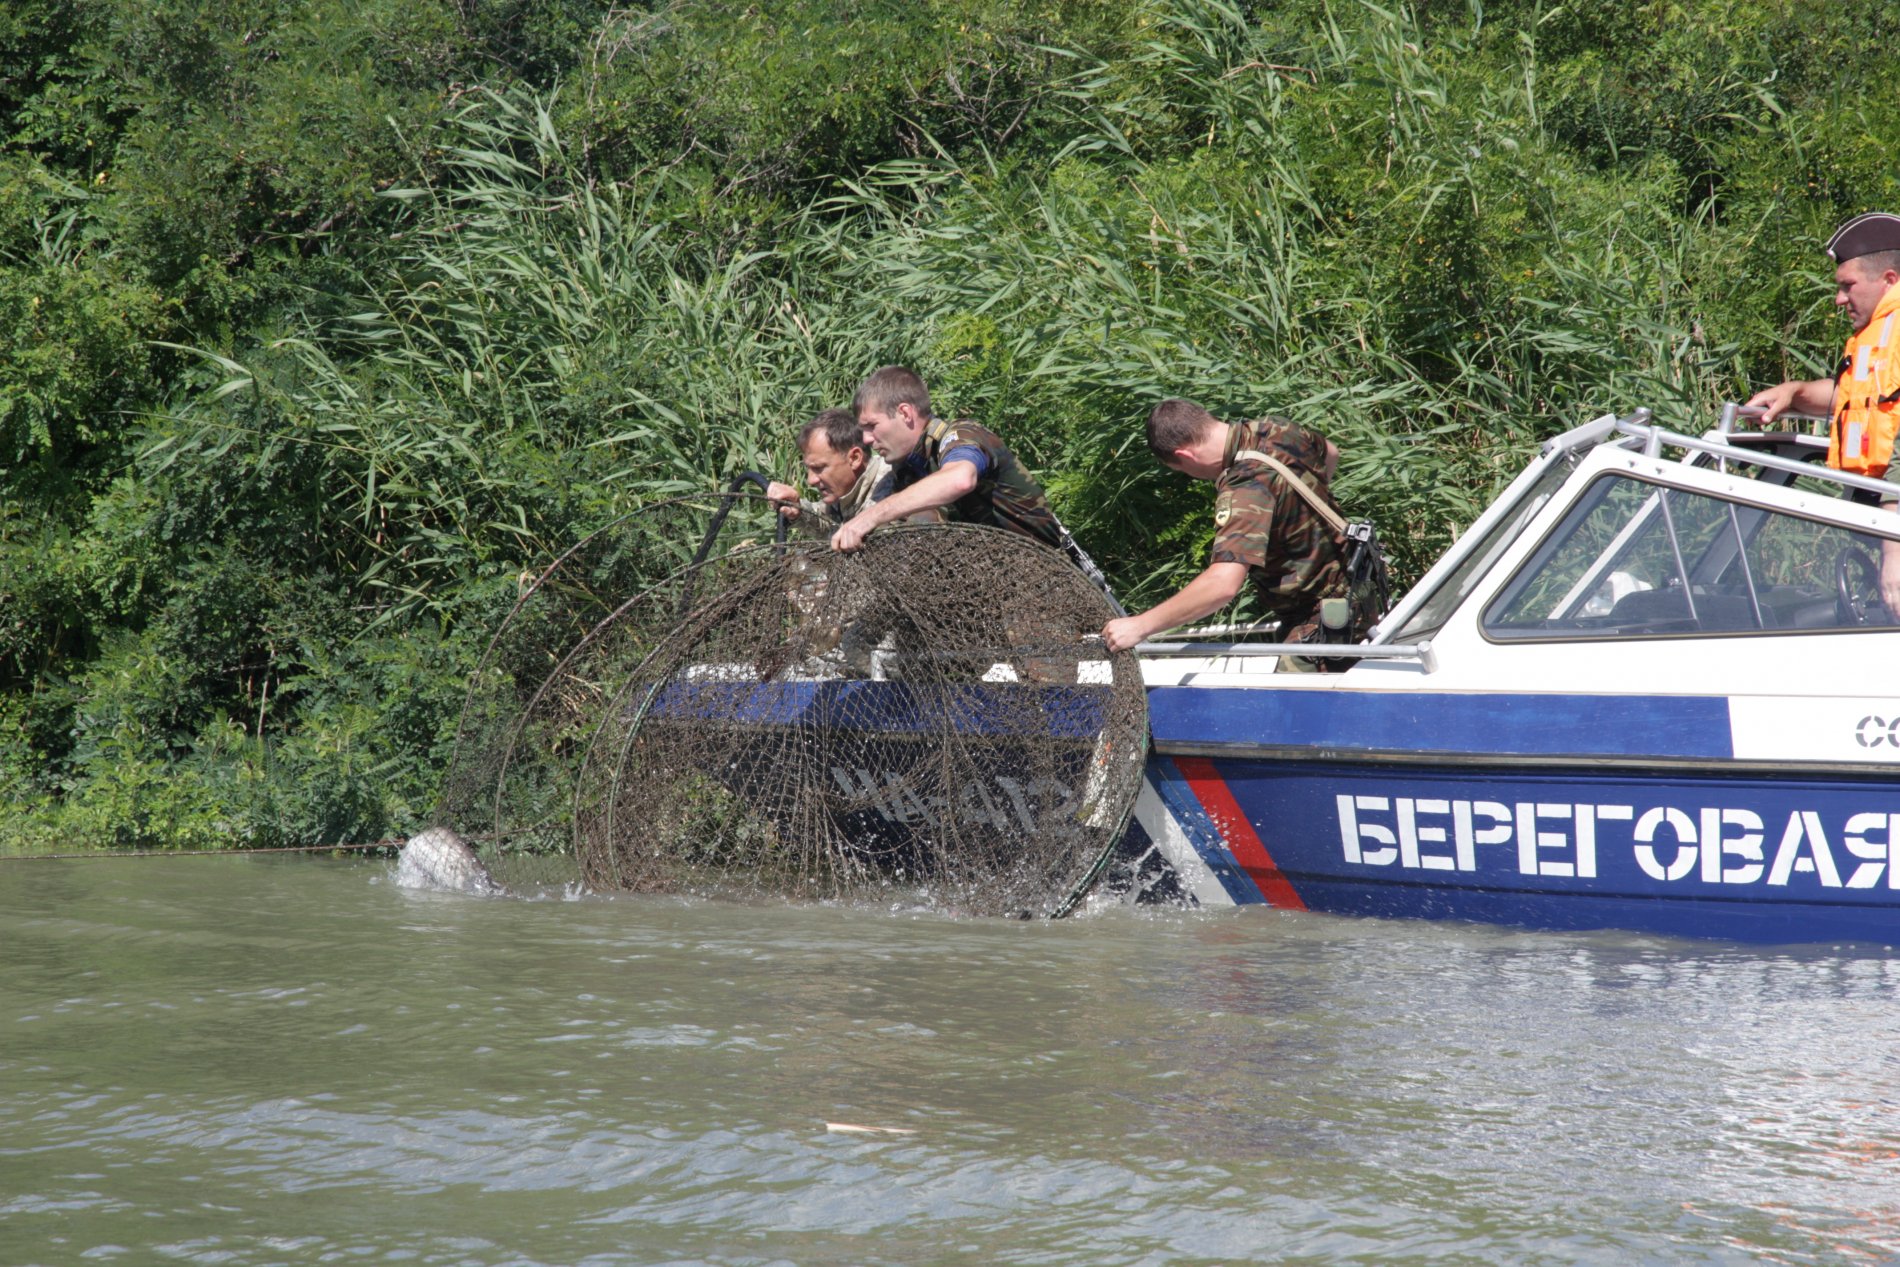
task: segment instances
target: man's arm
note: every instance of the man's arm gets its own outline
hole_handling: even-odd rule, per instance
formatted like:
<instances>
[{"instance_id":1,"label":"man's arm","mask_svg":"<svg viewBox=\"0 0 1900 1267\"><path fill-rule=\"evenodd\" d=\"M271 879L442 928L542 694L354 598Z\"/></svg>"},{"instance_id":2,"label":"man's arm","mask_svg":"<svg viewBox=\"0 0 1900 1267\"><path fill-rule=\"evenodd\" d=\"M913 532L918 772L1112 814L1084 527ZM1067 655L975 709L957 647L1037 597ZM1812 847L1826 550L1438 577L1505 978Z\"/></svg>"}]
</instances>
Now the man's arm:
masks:
<instances>
[{"instance_id":1,"label":"man's arm","mask_svg":"<svg viewBox=\"0 0 1900 1267\"><path fill-rule=\"evenodd\" d=\"M831 542L833 550L852 551L861 547L865 538L874 527L921 512L948 506L975 490L979 481L979 473L974 463L961 460L950 460L939 469L906 488L867 506L834 533Z\"/></svg>"},{"instance_id":2,"label":"man's arm","mask_svg":"<svg viewBox=\"0 0 1900 1267\"><path fill-rule=\"evenodd\" d=\"M788 519L796 518L802 506L797 491L793 486L777 481L771 481L766 491L766 497L780 506Z\"/></svg>"},{"instance_id":3,"label":"man's arm","mask_svg":"<svg viewBox=\"0 0 1900 1267\"><path fill-rule=\"evenodd\" d=\"M1765 411L1760 421L1765 425L1773 422L1784 413L1790 412L1820 416L1826 416L1832 413L1836 381L1830 378L1811 380L1796 380L1785 382L1759 392L1744 403L1751 408L1762 407Z\"/></svg>"},{"instance_id":4,"label":"man's arm","mask_svg":"<svg viewBox=\"0 0 1900 1267\"><path fill-rule=\"evenodd\" d=\"M793 486L780 482L774 481L769 484L766 494L767 498L777 504L787 520L795 520L802 511L821 517L826 514L827 507L820 499L800 498Z\"/></svg>"},{"instance_id":5,"label":"man's arm","mask_svg":"<svg viewBox=\"0 0 1900 1267\"><path fill-rule=\"evenodd\" d=\"M1130 649L1155 633L1191 622L1219 610L1233 600L1246 581L1247 565L1236 562L1217 562L1211 564L1198 576L1170 598L1144 612L1111 620L1103 627L1102 636L1110 651Z\"/></svg>"}]
</instances>

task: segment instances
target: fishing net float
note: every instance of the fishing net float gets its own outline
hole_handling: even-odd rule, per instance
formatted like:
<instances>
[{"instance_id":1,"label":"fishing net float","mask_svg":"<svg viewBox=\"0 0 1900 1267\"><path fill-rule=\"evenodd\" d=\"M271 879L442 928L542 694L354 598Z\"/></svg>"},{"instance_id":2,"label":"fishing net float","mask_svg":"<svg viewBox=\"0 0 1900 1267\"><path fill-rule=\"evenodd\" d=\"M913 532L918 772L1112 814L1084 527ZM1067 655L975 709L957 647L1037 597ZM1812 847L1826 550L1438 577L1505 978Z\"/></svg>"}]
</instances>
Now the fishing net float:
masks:
<instances>
[{"instance_id":1,"label":"fishing net float","mask_svg":"<svg viewBox=\"0 0 1900 1267\"><path fill-rule=\"evenodd\" d=\"M887 526L848 556L829 550L830 523L809 513L785 521L763 497L735 492L663 502L630 515L579 543L528 583L473 676L437 822L480 844L480 859L505 880L544 878L565 864L594 890L887 901L901 893L968 914L1066 914L1108 866L1142 782L1147 731L1146 696L1133 655L1110 653L1096 635L1115 607L1063 554L1016 534L967 525Z\"/></svg>"}]
</instances>

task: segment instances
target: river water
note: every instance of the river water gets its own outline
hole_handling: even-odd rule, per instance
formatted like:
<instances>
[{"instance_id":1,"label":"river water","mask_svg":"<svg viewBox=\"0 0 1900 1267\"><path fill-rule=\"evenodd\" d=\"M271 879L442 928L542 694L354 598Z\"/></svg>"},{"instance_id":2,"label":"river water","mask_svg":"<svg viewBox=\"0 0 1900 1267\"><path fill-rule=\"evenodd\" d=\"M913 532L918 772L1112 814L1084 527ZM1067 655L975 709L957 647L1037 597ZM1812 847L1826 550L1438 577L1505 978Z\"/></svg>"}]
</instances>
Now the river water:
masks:
<instances>
[{"instance_id":1,"label":"river water","mask_svg":"<svg viewBox=\"0 0 1900 1267\"><path fill-rule=\"evenodd\" d=\"M645 899L478 899L400 889L382 861L181 858L0 864L0 1263L843 1264L1425 1263L1856 1263L1900 1260L1900 960L1837 948L1779 952L1601 934L1563 935L1262 912L1099 912L1058 924L963 920L929 913ZM900 1129L913 1134L837 1133L828 1123Z\"/></svg>"}]
</instances>

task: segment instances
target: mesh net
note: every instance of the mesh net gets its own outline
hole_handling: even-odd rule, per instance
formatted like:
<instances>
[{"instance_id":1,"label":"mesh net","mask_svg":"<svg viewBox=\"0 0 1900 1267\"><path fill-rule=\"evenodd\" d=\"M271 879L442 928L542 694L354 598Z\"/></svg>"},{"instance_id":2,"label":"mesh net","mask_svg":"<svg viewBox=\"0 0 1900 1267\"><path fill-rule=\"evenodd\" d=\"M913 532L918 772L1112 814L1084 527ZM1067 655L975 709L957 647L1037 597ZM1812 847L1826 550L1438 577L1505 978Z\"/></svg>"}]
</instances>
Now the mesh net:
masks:
<instances>
[{"instance_id":1,"label":"mesh net","mask_svg":"<svg viewBox=\"0 0 1900 1267\"><path fill-rule=\"evenodd\" d=\"M1145 696L1133 657L1109 654L1094 635L1113 613L1107 599L1060 554L1014 534L960 525L883 528L852 556L829 551L828 524L806 513L782 530L761 498L688 498L649 508L582 542L546 570L517 604L473 680L439 820L472 840L504 883L546 882L564 869L595 889L887 899L899 889L969 914L1063 913L1102 871L1141 784L1147 726Z\"/></svg>"}]
</instances>

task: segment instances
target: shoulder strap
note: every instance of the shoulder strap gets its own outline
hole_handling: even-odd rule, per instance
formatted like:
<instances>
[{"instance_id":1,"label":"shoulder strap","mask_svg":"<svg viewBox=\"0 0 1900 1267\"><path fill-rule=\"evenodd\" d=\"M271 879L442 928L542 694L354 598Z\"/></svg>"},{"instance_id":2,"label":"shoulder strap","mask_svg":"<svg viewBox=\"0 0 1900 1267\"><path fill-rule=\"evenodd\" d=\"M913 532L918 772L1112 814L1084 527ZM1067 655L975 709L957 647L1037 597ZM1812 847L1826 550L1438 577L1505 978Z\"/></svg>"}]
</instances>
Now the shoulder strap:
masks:
<instances>
[{"instance_id":1,"label":"shoulder strap","mask_svg":"<svg viewBox=\"0 0 1900 1267\"><path fill-rule=\"evenodd\" d=\"M913 451L912 458L921 457L927 471L937 469L937 462L940 455L942 441L949 429L949 424L942 419L934 416L927 419L916 450Z\"/></svg>"},{"instance_id":2,"label":"shoulder strap","mask_svg":"<svg viewBox=\"0 0 1900 1267\"><path fill-rule=\"evenodd\" d=\"M1318 493L1296 476L1292 470L1279 460L1259 450L1247 449L1236 453L1235 460L1248 460L1259 461L1277 473L1341 536L1345 536L1347 531L1346 521L1339 513L1325 503Z\"/></svg>"}]
</instances>

